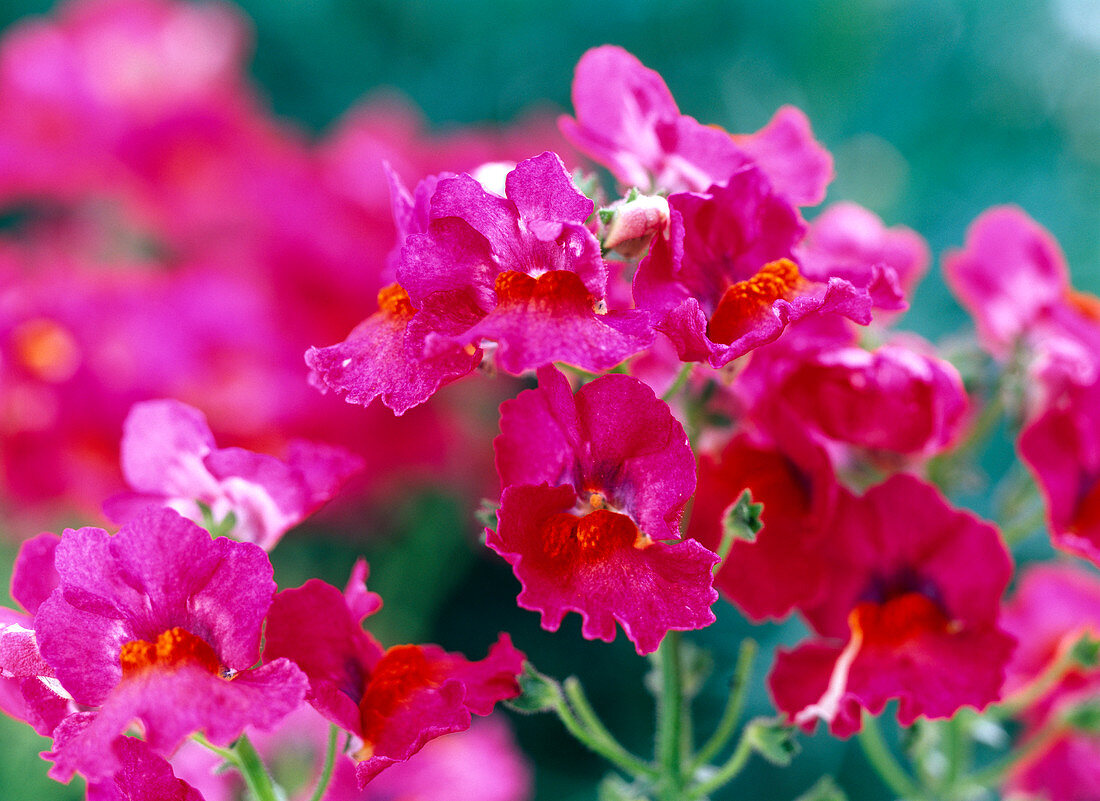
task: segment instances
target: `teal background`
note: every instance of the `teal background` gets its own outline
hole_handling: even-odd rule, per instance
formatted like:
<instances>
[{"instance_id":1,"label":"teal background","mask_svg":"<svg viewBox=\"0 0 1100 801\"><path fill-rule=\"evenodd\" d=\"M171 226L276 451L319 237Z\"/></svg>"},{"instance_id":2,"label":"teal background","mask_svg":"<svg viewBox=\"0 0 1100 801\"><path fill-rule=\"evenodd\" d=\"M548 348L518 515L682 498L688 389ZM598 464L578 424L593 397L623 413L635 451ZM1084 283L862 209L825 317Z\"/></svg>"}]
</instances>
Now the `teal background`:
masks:
<instances>
[{"instance_id":1,"label":"teal background","mask_svg":"<svg viewBox=\"0 0 1100 801\"><path fill-rule=\"evenodd\" d=\"M364 94L382 86L395 88L415 102L437 129L484 121L504 123L536 105L568 110L572 67L586 48L611 41L624 46L664 76L685 113L741 133L757 129L785 102L805 109L820 140L835 154L837 174L828 199L862 202L892 224L907 224L925 235L936 255L962 243L966 227L981 210L996 203L1017 203L1053 232L1067 252L1077 286L1100 290L1100 14L1084 0L993 2L934 0L714 2L560 0L554 3L402 0L250 0L242 5L256 28L253 74L276 113L320 134ZM364 544L328 543L322 530L298 530L274 554L280 584L291 587L314 574L341 585L355 556L365 551L372 561L372 585L388 604L376 623L386 642L426 639L479 656L499 630L508 630L541 670L555 676L578 672L607 722L630 746L646 752L653 706L641 686L645 665L622 637L612 645L582 641L574 615L556 636L540 631L535 614L515 608L518 586L504 563L480 552L467 508L443 492L400 502L386 521L364 521ZM804 751L786 772L755 761L745 775L715 798L793 799L823 773L834 773L854 800L888 797L854 746L821 736L802 739ZM538 799L591 799L603 766L572 742L549 716L516 721L521 743L538 765ZM81 791L51 783L25 729L0 720L0 794L7 798L77 798ZM716 669L697 710L702 734L716 721L739 640L750 630L732 607L719 603L717 625L687 638L713 651ZM917 293L905 325L935 339L961 329L966 321L934 270ZM779 642L794 643L801 635L800 624L752 629L765 655ZM50 3L8 0L0 6L0 25L48 9ZM757 663L749 715L771 713L762 685L767 657ZM1011 452L1004 446L986 455L995 474Z\"/></svg>"}]
</instances>

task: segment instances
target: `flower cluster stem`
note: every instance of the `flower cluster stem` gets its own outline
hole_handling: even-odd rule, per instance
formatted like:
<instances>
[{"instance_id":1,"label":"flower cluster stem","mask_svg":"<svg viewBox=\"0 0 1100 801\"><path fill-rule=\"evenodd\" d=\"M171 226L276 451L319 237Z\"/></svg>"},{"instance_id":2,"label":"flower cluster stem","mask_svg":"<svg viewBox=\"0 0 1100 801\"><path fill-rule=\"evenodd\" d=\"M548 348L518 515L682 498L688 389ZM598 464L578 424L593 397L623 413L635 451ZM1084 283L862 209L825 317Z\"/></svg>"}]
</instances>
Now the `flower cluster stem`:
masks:
<instances>
[{"instance_id":1,"label":"flower cluster stem","mask_svg":"<svg viewBox=\"0 0 1100 801\"><path fill-rule=\"evenodd\" d=\"M657 774L654 768L629 752L619 743L598 718L587 699L579 682L574 676L565 680L565 690L558 686L557 699L554 710L570 734L589 749L603 757L629 775L654 778Z\"/></svg>"},{"instance_id":2,"label":"flower cluster stem","mask_svg":"<svg viewBox=\"0 0 1100 801\"><path fill-rule=\"evenodd\" d=\"M716 730L699 751L692 764L691 774L696 772L699 768L709 763L723 749L735 732L744 706L748 685L748 678L757 650L757 643L749 638L741 643L739 654L730 688L730 692L722 717Z\"/></svg>"},{"instance_id":3,"label":"flower cluster stem","mask_svg":"<svg viewBox=\"0 0 1100 801\"><path fill-rule=\"evenodd\" d=\"M272 779L255 748L246 735L242 735L234 745L233 750L237 756L236 766L240 772L252 797L257 801L278 801L279 797Z\"/></svg>"},{"instance_id":4,"label":"flower cluster stem","mask_svg":"<svg viewBox=\"0 0 1100 801\"><path fill-rule=\"evenodd\" d=\"M310 801L321 801L326 793L334 771L336 753L340 730L335 724L330 724L330 729L323 768L316 787L310 797Z\"/></svg>"},{"instance_id":5,"label":"flower cluster stem","mask_svg":"<svg viewBox=\"0 0 1100 801\"><path fill-rule=\"evenodd\" d=\"M660 798L664 801L679 801L683 794L683 734L682 727L684 716L683 670L680 631L669 631L658 651L661 682L661 694L658 700L657 739L657 754L661 777L661 789Z\"/></svg>"},{"instance_id":6,"label":"flower cluster stem","mask_svg":"<svg viewBox=\"0 0 1100 801\"><path fill-rule=\"evenodd\" d=\"M867 759L878 774L896 796L901 799L915 799L924 797L919 787L902 767L888 747L883 736L877 719L869 715L865 715L858 739Z\"/></svg>"}]
</instances>

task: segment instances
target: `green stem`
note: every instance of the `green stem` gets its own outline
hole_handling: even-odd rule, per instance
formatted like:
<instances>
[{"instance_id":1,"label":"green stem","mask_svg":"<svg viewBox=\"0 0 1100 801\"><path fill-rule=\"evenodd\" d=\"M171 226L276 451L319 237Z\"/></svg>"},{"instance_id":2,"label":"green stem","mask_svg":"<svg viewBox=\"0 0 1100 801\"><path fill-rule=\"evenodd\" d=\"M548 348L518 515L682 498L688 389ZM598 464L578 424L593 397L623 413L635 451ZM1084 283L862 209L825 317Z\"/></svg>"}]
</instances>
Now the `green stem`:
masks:
<instances>
[{"instance_id":1,"label":"green stem","mask_svg":"<svg viewBox=\"0 0 1100 801\"><path fill-rule=\"evenodd\" d=\"M731 757L715 774L705 781L693 787L687 797L691 799L704 797L727 784L744 768L753 752L753 745L751 735L751 723L743 729L741 737Z\"/></svg>"},{"instance_id":2,"label":"green stem","mask_svg":"<svg viewBox=\"0 0 1100 801\"><path fill-rule=\"evenodd\" d=\"M861 746L869 762L885 783L900 799L923 798L919 787L899 763L886 744L876 718L865 714L858 737Z\"/></svg>"},{"instance_id":3,"label":"green stem","mask_svg":"<svg viewBox=\"0 0 1100 801\"><path fill-rule=\"evenodd\" d=\"M661 400L667 403L681 391L688 379L694 366L693 362L687 362L682 366L673 383L665 393L661 396Z\"/></svg>"},{"instance_id":4,"label":"green stem","mask_svg":"<svg viewBox=\"0 0 1100 801\"><path fill-rule=\"evenodd\" d=\"M340 729L332 723L330 729L325 759L321 774L316 787L310 797L310 801L322 801L333 774Z\"/></svg>"},{"instance_id":5,"label":"green stem","mask_svg":"<svg viewBox=\"0 0 1100 801\"><path fill-rule=\"evenodd\" d=\"M259 755L246 735L242 735L235 743L234 749L237 759L235 763L243 778L250 793L255 801L278 801L279 796L276 792L274 784Z\"/></svg>"},{"instance_id":6,"label":"green stem","mask_svg":"<svg viewBox=\"0 0 1100 801\"><path fill-rule=\"evenodd\" d=\"M631 774L653 777L657 775L653 768L625 749L604 725L590 704L579 681L574 675L563 681L565 697L563 703L571 704L581 725L596 738L602 741L604 748L617 755L614 762Z\"/></svg>"},{"instance_id":7,"label":"green stem","mask_svg":"<svg viewBox=\"0 0 1100 801\"><path fill-rule=\"evenodd\" d=\"M1073 647L1066 647L1060 655L1033 681L1007 700L988 709L987 712L1000 719L1013 717L1047 695L1049 691L1055 687L1076 664Z\"/></svg>"},{"instance_id":8,"label":"green stem","mask_svg":"<svg viewBox=\"0 0 1100 801\"><path fill-rule=\"evenodd\" d=\"M657 730L657 754L662 783L660 798L664 801L679 801L682 796L683 781L682 750L683 735L682 731L684 698L681 653L681 636L679 631L669 631L658 650L662 691L658 701Z\"/></svg>"},{"instance_id":9,"label":"green stem","mask_svg":"<svg viewBox=\"0 0 1100 801\"><path fill-rule=\"evenodd\" d=\"M956 786L960 773L964 767L969 770L969 735L964 718L965 710L960 710L945 723L945 748L947 760L947 767L942 780L942 789L945 796L950 795L950 791Z\"/></svg>"},{"instance_id":10,"label":"green stem","mask_svg":"<svg viewBox=\"0 0 1100 801\"><path fill-rule=\"evenodd\" d=\"M612 738L585 700L582 704L586 716L590 714L598 723L594 730L586 727L571 706L568 699L559 686L554 709L562 723L572 736L588 748L606 759L620 769L633 776L644 776L651 779L657 778L658 773L654 768L627 751Z\"/></svg>"},{"instance_id":11,"label":"green stem","mask_svg":"<svg viewBox=\"0 0 1100 801\"><path fill-rule=\"evenodd\" d=\"M983 769L972 774L967 778L967 782L984 788L1000 783L1006 773L1014 766L1032 754L1043 749L1056 739L1064 735L1067 729L1065 722L1055 715L1051 720L1013 751Z\"/></svg>"},{"instance_id":12,"label":"green stem","mask_svg":"<svg viewBox=\"0 0 1100 801\"><path fill-rule=\"evenodd\" d=\"M757 644L751 638L742 641L724 712L719 724L715 731L700 750L692 764L691 774L694 774L698 769L707 764L722 750L732 737L743 709L748 686L748 676L757 652Z\"/></svg>"}]
</instances>

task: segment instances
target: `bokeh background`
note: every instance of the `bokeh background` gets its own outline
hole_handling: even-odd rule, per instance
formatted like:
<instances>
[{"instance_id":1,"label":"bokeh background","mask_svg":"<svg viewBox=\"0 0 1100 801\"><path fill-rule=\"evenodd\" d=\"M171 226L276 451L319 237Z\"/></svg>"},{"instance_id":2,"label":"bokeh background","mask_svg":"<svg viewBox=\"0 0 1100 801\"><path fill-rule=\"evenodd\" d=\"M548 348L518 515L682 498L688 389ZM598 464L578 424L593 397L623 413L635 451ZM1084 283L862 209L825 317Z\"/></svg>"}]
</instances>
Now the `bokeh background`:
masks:
<instances>
[{"instance_id":1,"label":"bokeh background","mask_svg":"<svg viewBox=\"0 0 1100 801\"><path fill-rule=\"evenodd\" d=\"M810 0L677 2L673 0L563 0L547 5L514 0L249 0L240 4L255 30L252 76L275 114L313 136L321 136L354 104L370 93L398 93L421 110L431 128L444 132L472 124L506 125L533 111L567 111L573 64L588 47L609 42L622 45L663 75L684 112L736 132L757 130L785 102L806 110L818 138L835 155L837 176L826 202L856 200L890 223L909 225L926 237L936 257L962 242L967 224L990 204L1017 203L1053 233L1065 249L1078 288L1100 290L1100 4L1086 0L1021 0L1009 4L970 0ZM369 515L336 524L324 517L293 532L273 554L281 586L295 586L313 575L341 585L355 556L365 552L372 563L372 586L387 602L375 625L384 642L428 640L478 656L499 630L507 630L541 670L557 677L578 673L602 715L628 745L646 752L653 708L642 684L646 667L623 638L611 645L584 642L574 618L555 636L540 631L535 614L515 608L516 583L506 565L479 548L469 500L430 482L369 506ZM758 761L717 798L795 799L822 773L834 774L853 800L887 797L855 746L821 737L803 738L803 751L790 770L775 770ZM593 799L603 766L567 737L552 717L513 719L520 743L536 766L537 799ZM750 629L731 606L719 602L717 625L688 638L711 652L716 669L697 707L702 733L716 722L739 641L751 631L764 653L801 637L800 624ZM5 798L79 798L83 789L52 784L36 754L46 744L4 719L0 723L0 793ZM905 326L936 340L967 325L934 269L915 295ZM0 27L54 6L41 0L5 0L0 6ZM748 715L772 712L762 684L767 658L758 661ZM1011 453L1005 448L987 453L993 472Z\"/></svg>"}]
</instances>

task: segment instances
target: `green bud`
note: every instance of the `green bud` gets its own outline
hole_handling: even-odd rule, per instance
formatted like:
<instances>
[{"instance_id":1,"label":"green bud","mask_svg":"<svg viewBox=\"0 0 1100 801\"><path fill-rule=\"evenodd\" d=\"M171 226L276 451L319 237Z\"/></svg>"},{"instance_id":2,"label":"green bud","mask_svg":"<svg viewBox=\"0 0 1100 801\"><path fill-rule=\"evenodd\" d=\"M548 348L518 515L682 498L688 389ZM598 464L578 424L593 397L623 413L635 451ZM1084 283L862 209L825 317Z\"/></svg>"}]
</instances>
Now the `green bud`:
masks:
<instances>
[{"instance_id":1,"label":"green bud","mask_svg":"<svg viewBox=\"0 0 1100 801\"><path fill-rule=\"evenodd\" d=\"M757 535L763 524L759 518L764 504L752 503L752 496L750 490L746 489L735 503L726 510L722 522L724 535L734 540L755 541Z\"/></svg>"},{"instance_id":2,"label":"green bud","mask_svg":"<svg viewBox=\"0 0 1100 801\"><path fill-rule=\"evenodd\" d=\"M1091 669L1100 666L1100 639L1087 631L1075 642L1071 650L1071 657L1078 666Z\"/></svg>"}]
</instances>

